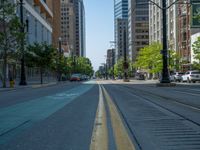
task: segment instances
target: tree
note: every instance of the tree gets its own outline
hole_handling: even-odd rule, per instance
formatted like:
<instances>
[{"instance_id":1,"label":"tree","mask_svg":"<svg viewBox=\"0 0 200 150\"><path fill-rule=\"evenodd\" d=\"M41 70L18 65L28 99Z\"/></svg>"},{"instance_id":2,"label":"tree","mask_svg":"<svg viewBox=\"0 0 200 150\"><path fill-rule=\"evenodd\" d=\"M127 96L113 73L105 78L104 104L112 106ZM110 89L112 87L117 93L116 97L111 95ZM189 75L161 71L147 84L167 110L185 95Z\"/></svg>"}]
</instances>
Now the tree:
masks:
<instances>
[{"instance_id":1,"label":"tree","mask_svg":"<svg viewBox=\"0 0 200 150\"><path fill-rule=\"evenodd\" d=\"M76 72L79 73L84 74L90 76L92 76L94 72L93 69L91 62L88 58L82 57L77 57L76 60Z\"/></svg>"},{"instance_id":2,"label":"tree","mask_svg":"<svg viewBox=\"0 0 200 150\"><path fill-rule=\"evenodd\" d=\"M115 65L114 66L114 76L117 77L122 78L124 70L123 67L123 61L124 63L123 59L119 59Z\"/></svg>"},{"instance_id":3,"label":"tree","mask_svg":"<svg viewBox=\"0 0 200 150\"><path fill-rule=\"evenodd\" d=\"M41 44L37 43L32 44L34 45L29 45L27 48L27 55L26 53L27 60L26 60L29 65L35 66L40 68L40 74L41 84L43 84L43 74L45 69L49 69L51 68L55 58L56 49L51 46L52 45L48 45L45 43Z\"/></svg>"},{"instance_id":4,"label":"tree","mask_svg":"<svg viewBox=\"0 0 200 150\"><path fill-rule=\"evenodd\" d=\"M192 45L193 50L194 54L194 59L195 59L193 63L194 68L200 70L200 36L199 38L198 36L197 41L195 41Z\"/></svg>"},{"instance_id":5,"label":"tree","mask_svg":"<svg viewBox=\"0 0 200 150\"><path fill-rule=\"evenodd\" d=\"M0 39L0 53L2 54L3 62L3 71L2 75L3 81L3 87L6 87L6 75L8 60L9 53L14 50L16 50L17 44L18 46L19 38L24 35L22 35L19 30L20 26L20 23L18 18L15 13L16 5L14 5L12 1L8 0L0 0Z\"/></svg>"},{"instance_id":6,"label":"tree","mask_svg":"<svg viewBox=\"0 0 200 150\"><path fill-rule=\"evenodd\" d=\"M117 77L122 78L124 75L124 59L121 58L121 60L120 58L114 66L114 76ZM130 76L131 69L131 65L129 65L128 66L128 73ZM127 60L128 65L129 63L130 63L130 60Z\"/></svg>"},{"instance_id":7,"label":"tree","mask_svg":"<svg viewBox=\"0 0 200 150\"><path fill-rule=\"evenodd\" d=\"M181 57L173 50L169 50L169 70L171 71L178 70L179 72L181 64L180 63L180 59Z\"/></svg>"},{"instance_id":8,"label":"tree","mask_svg":"<svg viewBox=\"0 0 200 150\"><path fill-rule=\"evenodd\" d=\"M161 44L154 42L156 43L152 43L152 44L145 47L140 50L136 59L136 61L134 65L134 67L139 68L137 69L142 69L146 70L150 73L157 73L161 71L162 69L162 58L161 51L162 47Z\"/></svg>"}]
</instances>

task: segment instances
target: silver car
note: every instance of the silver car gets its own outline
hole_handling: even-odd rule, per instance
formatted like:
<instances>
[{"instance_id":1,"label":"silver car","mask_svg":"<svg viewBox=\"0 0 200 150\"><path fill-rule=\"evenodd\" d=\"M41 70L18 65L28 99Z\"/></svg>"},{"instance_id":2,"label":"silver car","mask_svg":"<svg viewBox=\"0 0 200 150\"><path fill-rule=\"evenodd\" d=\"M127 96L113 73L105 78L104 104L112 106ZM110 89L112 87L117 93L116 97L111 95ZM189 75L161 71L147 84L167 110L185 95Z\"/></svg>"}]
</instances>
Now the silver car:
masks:
<instances>
[{"instance_id":1,"label":"silver car","mask_svg":"<svg viewBox=\"0 0 200 150\"><path fill-rule=\"evenodd\" d=\"M185 82L191 83L191 82L195 83L196 81L200 81L200 71L187 71L182 77L181 81L183 82L187 81Z\"/></svg>"}]
</instances>

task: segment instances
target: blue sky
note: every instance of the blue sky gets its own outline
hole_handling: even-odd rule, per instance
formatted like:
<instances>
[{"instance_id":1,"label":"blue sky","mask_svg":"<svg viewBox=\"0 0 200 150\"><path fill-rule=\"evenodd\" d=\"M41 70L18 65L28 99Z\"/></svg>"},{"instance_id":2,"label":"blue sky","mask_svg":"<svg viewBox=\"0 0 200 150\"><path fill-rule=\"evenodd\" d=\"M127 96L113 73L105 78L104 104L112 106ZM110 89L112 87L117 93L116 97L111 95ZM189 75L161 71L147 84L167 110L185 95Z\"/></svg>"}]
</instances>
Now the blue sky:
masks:
<instances>
[{"instance_id":1,"label":"blue sky","mask_svg":"<svg viewBox=\"0 0 200 150\"><path fill-rule=\"evenodd\" d=\"M107 49L111 48L111 46L110 41L114 41L114 17L113 0L84 0L85 9L86 25L86 55L92 62L94 69L97 70L100 65L105 62L105 58L106 52Z\"/></svg>"}]
</instances>

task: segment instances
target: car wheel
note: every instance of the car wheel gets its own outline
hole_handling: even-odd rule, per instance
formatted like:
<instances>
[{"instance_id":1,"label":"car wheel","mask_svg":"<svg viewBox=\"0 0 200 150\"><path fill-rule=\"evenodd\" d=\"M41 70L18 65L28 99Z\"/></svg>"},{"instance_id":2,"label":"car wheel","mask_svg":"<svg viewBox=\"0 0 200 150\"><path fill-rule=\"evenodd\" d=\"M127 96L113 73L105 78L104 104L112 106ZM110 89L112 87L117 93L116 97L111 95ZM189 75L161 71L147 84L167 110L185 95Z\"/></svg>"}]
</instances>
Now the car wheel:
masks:
<instances>
[{"instance_id":1,"label":"car wheel","mask_svg":"<svg viewBox=\"0 0 200 150\"><path fill-rule=\"evenodd\" d=\"M196 83L196 81L191 81L194 83Z\"/></svg>"}]
</instances>

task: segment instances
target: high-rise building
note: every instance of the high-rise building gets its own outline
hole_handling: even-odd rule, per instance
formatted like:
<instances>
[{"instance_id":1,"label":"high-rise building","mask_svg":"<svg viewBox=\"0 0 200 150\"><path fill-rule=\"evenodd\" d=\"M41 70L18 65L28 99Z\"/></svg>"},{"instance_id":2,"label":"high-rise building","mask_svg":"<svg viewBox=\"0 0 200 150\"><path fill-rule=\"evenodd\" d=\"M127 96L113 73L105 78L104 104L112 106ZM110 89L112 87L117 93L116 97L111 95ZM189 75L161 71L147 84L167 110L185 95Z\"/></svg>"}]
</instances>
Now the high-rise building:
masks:
<instances>
[{"instance_id":1,"label":"high-rise building","mask_svg":"<svg viewBox=\"0 0 200 150\"><path fill-rule=\"evenodd\" d=\"M80 40L79 43L80 47L79 45L80 51L80 56L82 56L86 57L86 35L85 31L86 33L85 28L86 28L85 25L85 10L83 0L79 0L79 35L78 35Z\"/></svg>"},{"instance_id":2,"label":"high-rise building","mask_svg":"<svg viewBox=\"0 0 200 150\"><path fill-rule=\"evenodd\" d=\"M156 6L154 5L149 5L149 41L150 43L155 42L160 42L161 44L162 40L162 10ZM160 6L162 6L162 2L161 1L153 0L153 2L155 2Z\"/></svg>"},{"instance_id":3,"label":"high-rise building","mask_svg":"<svg viewBox=\"0 0 200 150\"><path fill-rule=\"evenodd\" d=\"M193 24L193 20L195 19L193 16L192 10L195 11L195 9L200 9L200 4L198 0L193 0L194 2L191 6L189 3L185 4L185 0L181 0L178 6L178 28L177 27L178 35L178 54L180 55L182 64L181 69L184 71L190 69L191 69L191 64L193 60L192 57L193 59L192 45L191 45L193 41L200 31L200 22L199 24L197 20L197 25Z\"/></svg>"},{"instance_id":4,"label":"high-rise building","mask_svg":"<svg viewBox=\"0 0 200 150\"><path fill-rule=\"evenodd\" d=\"M167 44L168 50L171 50L178 51L178 47L177 43L178 39L177 32L177 16L178 18L177 11L178 13L177 4L175 4L175 2L177 0L166 0L166 4L168 7L166 11L167 11L167 19L166 23L167 33ZM157 42L162 43L163 39L163 35L162 31L163 27L162 16L162 9L161 10L160 8L155 5L149 5L149 41L150 43ZM153 0L153 2L157 3L161 8L162 8L162 1Z\"/></svg>"},{"instance_id":5,"label":"high-rise building","mask_svg":"<svg viewBox=\"0 0 200 150\"><path fill-rule=\"evenodd\" d=\"M171 7L167 9L167 27L168 31L167 29L168 48L169 50L173 50L177 52L178 48L178 35L177 31L178 27L177 24L178 8L177 4L172 4L177 0L168 0L167 3L168 6L172 5L171 6Z\"/></svg>"},{"instance_id":6,"label":"high-rise building","mask_svg":"<svg viewBox=\"0 0 200 150\"><path fill-rule=\"evenodd\" d=\"M106 61L108 69L109 69L113 67L115 63L115 49L108 49L107 52L107 60Z\"/></svg>"},{"instance_id":7,"label":"high-rise building","mask_svg":"<svg viewBox=\"0 0 200 150\"><path fill-rule=\"evenodd\" d=\"M24 22L26 22L28 23L27 34L27 40L28 44L39 43L45 42L49 44L52 44L52 22L53 14L52 12L44 1L40 0L40 1L27 0L23 0L23 6L24 18ZM18 4L17 10L17 14L20 18L20 9Z\"/></svg>"},{"instance_id":8,"label":"high-rise building","mask_svg":"<svg viewBox=\"0 0 200 150\"><path fill-rule=\"evenodd\" d=\"M124 54L125 50L128 57L128 0L114 0L114 14L115 32L115 40L116 58L115 56L116 62L125 55Z\"/></svg>"},{"instance_id":9,"label":"high-rise building","mask_svg":"<svg viewBox=\"0 0 200 150\"><path fill-rule=\"evenodd\" d=\"M61 4L60 0L45 0L48 6L51 10L53 13L52 28L53 28L52 39L52 43L54 47L58 48L59 46L59 39L61 36L61 14L60 16L61 12L61 6L60 2Z\"/></svg>"},{"instance_id":10,"label":"high-rise building","mask_svg":"<svg viewBox=\"0 0 200 150\"><path fill-rule=\"evenodd\" d=\"M52 12L47 5L44 0L37 0L39 1L33 0L23 0L23 19L25 27L26 37L26 44L29 45L36 43L42 43L46 42L48 44L52 44L52 24L53 14ZM8 78L9 74L9 70L12 70L12 72L15 72L17 77L20 76L20 72L17 68L17 70L15 70L16 64L17 66L19 65L17 62L13 63L8 62L6 65L7 65L6 70L6 78ZM21 20L21 14L20 5L17 0L12 0L8 1L16 5L16 14ZM0 57L0 74L1 74L3 66L3 65ZM0 22L0 31L2 31L2 28L6 28L6 26L2 26ZM27 76L28 76L30 72L28 71L26 72L28 72ZM1 54L0 52L0 56L1 58Z\"/></svg>"},{"instance_id":11,"label":"high-rise building","mask_svg":"<svg viewBox=\"0 0 200 150\"><path fill-rule=\"evenodd\" d=\"M174 50L178 53L181 58L180 62L184 65L181 66L181 70L184 71L191 69L192 47L191 42L191 38L194 34L194 38L196 35L196 33L200 32L200 24L196 25L193 25L194 16L192 15L192 11L194 11L194 7L196 9L200 9L200 7L199 0L191 0L193 1L185 0L179 0L177 4L175 4L176 0L167 0L167 7L168 5L167 14L167 37L168 49L173 50ZM149 27L150 35L150 43L157 41L162 42L162 10L156 6L154 5L150 5L149 14L149 23L150 23ZM154 0L159 6L162 6L162 0L158 1Z\"/></svg>"},{"instance_id":12,"label":"high-rise building","mask_svg":"<svg viewBox=\"0 0 200 150\"><path fill-rule=\"evenodd\" d=\"M138 51L145 46L149 44L149 11L148 0L129 0L129 8L128 29L129 33L128 37L129 43L129 53L130 59L134 62L136 58Z\"/></svg>"},{"instance_id":13,"label":"high-rise building","mask_svg":"<svg viewBox=\"0 0 200 150\"><path fill-rule=\"evenodd\" d=\"M72 56L84 56L86 55L85 44L85 18L84 5L82 0L62 0L61 3L61 29L62 45L65 45L70 51Z\"/></svg>"}]
</instances>

